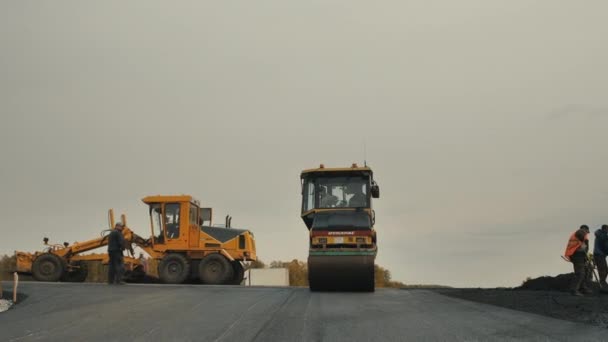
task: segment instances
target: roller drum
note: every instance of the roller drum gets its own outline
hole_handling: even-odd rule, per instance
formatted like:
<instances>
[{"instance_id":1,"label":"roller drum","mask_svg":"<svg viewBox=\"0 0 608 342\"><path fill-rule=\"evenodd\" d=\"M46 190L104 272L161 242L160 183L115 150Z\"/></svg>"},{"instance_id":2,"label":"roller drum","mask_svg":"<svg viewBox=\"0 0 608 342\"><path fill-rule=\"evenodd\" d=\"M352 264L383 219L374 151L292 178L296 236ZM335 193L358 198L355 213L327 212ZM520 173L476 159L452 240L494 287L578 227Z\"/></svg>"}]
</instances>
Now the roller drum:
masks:
<instances>
[{"instance_id":1,"label":"roller drum","mask_svg":"<svg viewBox=\"0 0 608 342\"><path fill-rule=\"evenodd\" d=\"M308 272L310 289L313 291L361 291L372 292L375 290L374 281L374 267L375 255L309 255L308 260Z\"/></svg>"}]
</instances>

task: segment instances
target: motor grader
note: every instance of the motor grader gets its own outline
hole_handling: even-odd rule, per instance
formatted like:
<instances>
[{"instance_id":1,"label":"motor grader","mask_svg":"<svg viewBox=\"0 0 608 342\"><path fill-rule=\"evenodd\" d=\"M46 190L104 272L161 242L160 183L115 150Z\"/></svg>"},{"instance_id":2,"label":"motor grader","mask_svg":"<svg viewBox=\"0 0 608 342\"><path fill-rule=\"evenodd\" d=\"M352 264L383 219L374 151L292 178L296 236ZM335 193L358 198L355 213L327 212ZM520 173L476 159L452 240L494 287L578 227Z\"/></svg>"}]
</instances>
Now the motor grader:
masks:
<instances>
[{"instance_id":1,"label":"motor grader","mask_svg":"<svg viewBox=\"0 0 608 342\"><path fill-rule=\"evenodd\" d=\"M372 208L372 198L379 198L379 187L374 180L371 168L354 164L350 167L336 168L326 168L322 163L319 168L305 170L301 172L302 188L302 211L301 216L309 231L308 277L310 289L314 291L324 290L375 291L375 271L374 266L377 250L375 225L375 213Z\"/></svg>"},{"instance_id":2,"label":"motor grader","mask_svg":"<svg viewBox=\"0 0 608 342\"><path fill-rule=\"evenodd\" d=\"M254 235L248 230L230 228L231 217L226 217L226 228L212 227L212 208L200 208L200 203L189 195L157 195L143 198L143 202L149 206L151 237L146 239L134 233L127 225L126 217L122 214L122 221L125 226L122 233L132 255L134 246L140 248L152 258L158 261L158 275L162 282L175 284L182 283L190 279L197 279L206 284L240 284L244 277L244 268L242 262L257 260ZM51 245L44 252L30 253L16 252L18 261L18 271L32 274L37 280L52 281L76 277L82 270L80 263L83 257L78 254L107 245L107 236L80 243L57 245ZM110 211L110 226L114 227L113 211Z\"/></svg>"}]
</instances>

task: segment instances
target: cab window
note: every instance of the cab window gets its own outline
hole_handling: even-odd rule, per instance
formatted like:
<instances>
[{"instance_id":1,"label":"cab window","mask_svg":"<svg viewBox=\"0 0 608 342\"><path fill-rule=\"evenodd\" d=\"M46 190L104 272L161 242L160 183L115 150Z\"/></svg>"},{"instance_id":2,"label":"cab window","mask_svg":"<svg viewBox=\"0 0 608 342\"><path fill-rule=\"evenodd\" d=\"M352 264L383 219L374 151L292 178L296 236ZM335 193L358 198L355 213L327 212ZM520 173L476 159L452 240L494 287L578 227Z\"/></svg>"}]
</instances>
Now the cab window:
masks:
<instances>
[{"instance_id":1,"label":"cab window","mask_svg":"<svg viewBox=\"0 0 608 342\"><path fill-rule=\"evenodd\" d=\"M199 211L197 207L191 204L190 207L189 217L189 221L190 225L197 225L198 221L198 211Z\"/></svg>"},{"instance_id":2,"label":"cab window","mask_svg":"<svg viewBox=\"0 0 608 342\"><path fill-rule=\"evenodd\" d=\"M164 237L162 231L162 210L160 204L155 204L150 206L150 211L152 227L152 231L154 239L154 242L158 243L162 243L164 241Z\"/></svg>"},{"instance_id":3,"label":"cab window","mask_svg":"<svg viewBox=\"0 0 608 342\"><path fill-rule=\"evenodd\" d=\"M315 195L315 186L314 181L307 180L304 182L303 189L303 193L304 197L303 204L303 212L305 212L314 209Z\"/></svg>"},{"instance_id":4,"label":"cab window","mask_svg":"<svg viewBox=\"0 0 608 342\"><path fill-rule=\"evenodd\" d=\"M165 233L168 239L175 239L179 238L180 232L180 203L169 203L165 205Z\"/></svg>"}]
</instances>

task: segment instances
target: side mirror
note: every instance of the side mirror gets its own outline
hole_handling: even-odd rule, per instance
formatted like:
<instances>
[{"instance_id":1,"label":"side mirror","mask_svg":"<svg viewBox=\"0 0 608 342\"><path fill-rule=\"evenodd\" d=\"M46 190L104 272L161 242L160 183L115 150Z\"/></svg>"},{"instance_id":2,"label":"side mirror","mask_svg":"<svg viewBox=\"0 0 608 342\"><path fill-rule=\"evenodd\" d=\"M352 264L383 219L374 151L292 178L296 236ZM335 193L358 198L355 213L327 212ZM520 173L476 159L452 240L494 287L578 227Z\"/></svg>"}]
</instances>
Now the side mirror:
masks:
<instances>
[{"instance_id":1,"label":"side mirror","mask_svg":"<svg viewBox=\"0 0 608 342\"><path fill-rule=\"evenodd\" d=\"M371 187L371 192L372 198L379 198L380 196L380 190L379 186L375 183L373 183Z\"/></svg>"}]
</instances>

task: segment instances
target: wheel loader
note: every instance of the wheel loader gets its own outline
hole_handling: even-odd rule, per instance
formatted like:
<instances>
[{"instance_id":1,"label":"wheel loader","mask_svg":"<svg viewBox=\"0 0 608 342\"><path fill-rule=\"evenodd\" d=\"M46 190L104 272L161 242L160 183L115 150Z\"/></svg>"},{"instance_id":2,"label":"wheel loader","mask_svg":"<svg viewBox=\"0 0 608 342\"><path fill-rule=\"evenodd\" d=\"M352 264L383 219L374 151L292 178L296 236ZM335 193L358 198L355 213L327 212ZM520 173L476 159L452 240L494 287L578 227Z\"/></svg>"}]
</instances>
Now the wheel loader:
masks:
<instances>
[{"instance_id":1,"label":"wheel loader","mask_svg":"<svg viewBox=\"0 0 608 342\"><path fill-rule=\"evenodd\" d=\"M242 262L257 260L254 234L248 230L231 228L231 217L226 218L225 228L212 227L212 208L200 208L200 202L188 195L155 195L141 199L149 208L151 237L146 239L136 234L127 226L126 217L122 214L122 221L125 226L122 233L133 256L133 246L139 247L152 258L158 260L158 275L161 282L176 284L197 278L204 284L240 284L244 277L244 268ZM31 253L17 252L18 272L32 273L35 279L46 281L57 281L75 276L79 272L83 272L80 263L85 256L79 254L107 245L107 236L80 243L57 245L51 245L42 252ZM115 227L112 209L109 216L110 226ZM45 245L49 241L45 237Z\"/></svg>"},{"instance_id":2,"label":"wheel loader","mask_svg":"<svg viewBox=\"0 0 608 342\"><path fill-rule=\"evenodd\" d=\"M308 277L310 290L315 291L375 291L374 263L377 252L375 224L375 213L372 208L372 198L379 198L379 187L374 180L371 168L354 164L350 167L338 168L326 168L322 163L319 168L305 170L301 172L302 192L302 205L301 216L309 231Z\"/></svg>"}]
</instances>

